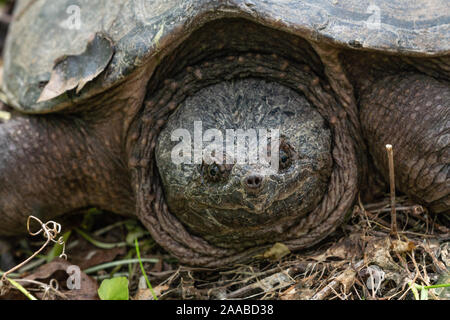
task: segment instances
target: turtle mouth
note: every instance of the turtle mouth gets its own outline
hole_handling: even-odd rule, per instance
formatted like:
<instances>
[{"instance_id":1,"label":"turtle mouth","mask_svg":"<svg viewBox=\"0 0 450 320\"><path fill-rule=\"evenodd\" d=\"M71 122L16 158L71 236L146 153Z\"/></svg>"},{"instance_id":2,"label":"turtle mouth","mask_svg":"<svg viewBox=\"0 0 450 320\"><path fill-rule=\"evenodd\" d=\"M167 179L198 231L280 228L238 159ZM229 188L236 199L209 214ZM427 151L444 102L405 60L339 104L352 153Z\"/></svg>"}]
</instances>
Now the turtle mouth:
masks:
<instances>
[{"instance_id":1,"label":"turtle mouth","mask_svg":"<svg viewBox=\"0 0 450 320\"><path fill-rule=\"evenodd\" d=\"M279 200L278 192L269 192L256 196L248 196L244 195L239 200L237 199L232 203L226 203L228 204L220 203L212 203L205 200L196 201L189 204L189 208L195 211L212 209L222 211L234 211L238 210L243 211L250 213L257 214L262 214L266 212L273 204L275 202ZM225 196L224 194L220 194L221 197Z\"/></svg>"},{"instance_id":2,"label":"turtle mouth","mask_svg":"<svg viewBox=\"0 0 450 320\"><path fill-rule=\"evenodd\" d=\"M199 199L196 201L189 202L189 208L198 213L202 211L213 210L221 212L226 212L233 215L233 211L237 211L249 213L251 214L262 215L268 212L272 205L276 202L280 200L279 193L275 190L267 190L258 195L249 195L245 194L245 191L239 190L240 191L235 191L227 196L234 199L234 202L224 203L216 203L209 201L206 199ZM234 227L238 227L243 225L243 221L233 226ZM247 221L250 225L258 224L258 222L254 223ZM217 197L226 197L227 195L221 194ZM295 190L290 193L293 194Z\"/></svg>"},{"instance_id":3,"label":"turtle mouth","mask_svg":"<svg viewBox=\"0 0 450 320\"><path fill-rule=\"evenodd\" d=\"M267 194L255 196L248 195L243 197L243 202L245 210L251 213L258 214L262 214L266 212L271 207L274 202L279 200L278 194L272 192L271 194L265 195Z\"/></svg>"}]
</instances>

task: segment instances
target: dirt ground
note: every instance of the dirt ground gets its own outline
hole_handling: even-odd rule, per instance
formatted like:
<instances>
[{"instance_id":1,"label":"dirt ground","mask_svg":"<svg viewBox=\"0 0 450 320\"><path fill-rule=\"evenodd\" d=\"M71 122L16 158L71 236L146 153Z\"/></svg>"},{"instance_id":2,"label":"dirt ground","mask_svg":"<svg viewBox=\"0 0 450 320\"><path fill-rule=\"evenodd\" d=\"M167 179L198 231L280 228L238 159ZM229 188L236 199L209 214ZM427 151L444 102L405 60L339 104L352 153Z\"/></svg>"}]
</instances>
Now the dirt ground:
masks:
<instances>
[{"instance_id":1,"label":"dirt ground","mask_svg":"<svg viewBox=\"0 0 450 320\"><path fill-rule=\"evenodd\" d=\"M448 217L429 215L426 210L402 197L396 199L398 233L391 236L390 200L387 196L383 201L364 205L359 203L348 216L347 222L323 242L305 251L291 253L281 244L276 245L270 252L248 264L237 265L223 270L182 266L153 241L140 222L92 209L64 223L73 226L71 231L62 229L66 242L65 252L68 260L57 258L62 248L54 244L50 245L40 254L9 276L22 284L31 293L40 299L98 299L97 291L99 283L104 279L120 276L129 278L130 299L142 300L153 299L151 291L147 286L136 258L136 248L133 240L138 239L141 257L145 271L154 290L159 299L278 299L286 300L307 299L377 300L394 299L450 299L450 289L439 287L450 282L450 234ZM38 250L44 243L42 236L30 237L8 246L3 242L2 267L12 267ZM76 264L82 271L82 290L69 290L67 268ZM4 283L0 291L0 299L27 299L15 287Z\"/></svg>"}]
</instances>

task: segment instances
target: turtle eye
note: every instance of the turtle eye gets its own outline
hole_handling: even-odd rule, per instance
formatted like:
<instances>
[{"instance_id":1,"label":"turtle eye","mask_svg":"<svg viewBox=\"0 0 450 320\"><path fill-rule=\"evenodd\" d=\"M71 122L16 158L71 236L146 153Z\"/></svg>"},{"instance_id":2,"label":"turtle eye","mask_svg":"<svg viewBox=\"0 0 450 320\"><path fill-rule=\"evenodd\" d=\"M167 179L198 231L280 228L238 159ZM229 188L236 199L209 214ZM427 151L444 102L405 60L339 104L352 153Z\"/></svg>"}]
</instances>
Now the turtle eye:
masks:
<instances>
[{"instance_id":1,"label":"turtle eye","mask_svg":"<svg viewBox=\"0 0 450 320\"><path fill-rule=\"evenodd\" d=\"M220 169L218 165L215 163L209 165L205 168L206 170L206 174L209 180L215 182L220 180L222 174Z\"/></svg>"},{"instance_id":2,"label":"turtle eye","mask_svg":"<svg viewBox=\"0 0 450 320\"><path fill-rule=\"evenodd\" d=\"M203 163L201 169L202 175L206 176L206 178L210 181L214 182L223 181L227 179L233 167L233 165L225 164L220 164L220 165L216 163L209 164L209 165L204 162Z\"/></svg>"},{"instance_id":3,"label":"turtle eye","mask_svg":"<svg viewBox=\"0 0 450 320\"><path fill-rule=\"evenodd\" d=\"M285 145L282 145L279 152L279 168L282 170L289 168L292 162L291 159L291 153L289 147Z\"/></svg>"},{"instance_id":4,"label":"turtle eye","mask_svg":"<svg viewBox=\"0 0 450 320\"><path fill-rule=\"evenodd\" d=\"M280 159L281 163L285 164L289 160L289 156L285 153L287 152L282 151L280 155Z\"/></svg>"}]
</instances>

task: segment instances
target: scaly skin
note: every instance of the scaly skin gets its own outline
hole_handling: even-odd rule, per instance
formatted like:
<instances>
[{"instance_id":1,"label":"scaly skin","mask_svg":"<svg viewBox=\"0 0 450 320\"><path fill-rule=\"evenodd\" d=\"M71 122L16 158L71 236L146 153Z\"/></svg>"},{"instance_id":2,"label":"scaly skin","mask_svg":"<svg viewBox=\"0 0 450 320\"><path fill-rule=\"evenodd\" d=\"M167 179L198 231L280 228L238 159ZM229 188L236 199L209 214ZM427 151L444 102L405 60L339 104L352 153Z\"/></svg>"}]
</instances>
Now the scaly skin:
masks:
<instances>
[{"instance_id":1,"label":"scaly skin","mask_svg":"<svg viewBox=\"0 0 450 320\"><path fill-rule=\"evenodd\" d=\"M368 145L376 166L380 170L387 181L389 176L388 163L385 148L387 142L395 146L395 161L396 183L404 193L419 201L435 212L448 212L450 205L449 181L450 169L450 87L446 84L428 76L411 73L406 73L393 76L388 76L379 80L364 93L361 98L361 120L366 139L371 142Z\"/></svg>"},{"instance_id":2,"label":"scaly skin","mask_svg":"<svg viewBox=\"0 0 450 320\"><path fill-rule=\"evenodd\" d=\"M259 243L270 242L286 233L287 228L314 209L322 199L330 178L332 164L331 157L331 139L330 132L322 117L307 101L304 97L292 90L275 83L253 78L224 82L204 88L183 102L172 116L159 136L155 154L169 209L194 233L219 246L231 248L254 246ZM285 166L278 152L274 161L279 167L276 174L259 163L235 163L229 154L225 162L211 163L186 163L179 165L172 162L172 151L178 142L171 142L172 131L182 128L190 132L191 140L187 144L194 150L194 121L201 121L203 134L209 129L218 129L226 140L226 129L238 130L259 129L264 128L269 132L274 129L279 130L281 144L279 153L284 154ZM258 150L258 141L248 141L248 151L242 150L243 154ZM237 147L237 141L233 140L233 146ZM213 169L214 176L210 176Z\"/></svg>"},{"instance_id":3,"label":"scaly skin","mask_svg":"<svg viewBox=\"0 0 450 320\"><path fill-rule=\"evenodd\" d=\"M345 214L352 204L358 189L359 167L357 153L359 140L355 138L359 129L359 123L354 106L350 105L343 110L342 105L350 92L342 88L342 98L329 85L320 60L311 46L301 39L246 22L235 20L214 23L198 31L174 52L162 61L148 87L148 96L143 108L131 127L128 143L130 159L137 199L137 214L157 242L164 244L165 248L186 263L210 266L224 265L249 259L269 247L272 241L282 241L293 250L306 247L318 242L335 229L343 220ZM282 221L264 227L264 236L246 241L224 237L213 243L188 228L169 210L156 164L148 159L155 159L155 149L161 131L164 127L170 114L189 96L196 95L202 88L228 80L248 77L267 79L292 89L302 95L313 105L328 124L333 135L334 144L332 148L333 170L320 204L304 218L299 213L299 221L293 225L283 226ZM276 237L269 238L270 230L276 230ZM336 81L337 90L341 84L342 77Z\"/></svg>"},{"instance_id":4,"label":"scaly skin","mask_svg":"<svg viewBox=\"0 0 450 320\"><path fill-rule=\"evenodd\" d=\"M292 250L308 247L320 241L338 227L355 201L358 191L369 186L367 164L372 161L385 174L383 144L394 144L399 189L414 196L420 202L439 212L449 212L448 197L450 190L448 174L448 72L440 59L406 58L339 49L320 43L310 43L298 37L238 19L214 22L201 28L161 60L154 73L147 72L155 66L145 65L113 88L69 109L70 113L34 116L13 114L12 120L0 125L0 215L4 218L0 227L0 235L23 233L26 218L30 213L48 219L88 206L95 206L123 214L136 214L150 232L154 239L184 263L208 266L219 266L250 259L267 248L275 241L282 241ZM327 185L317 183L313 203L320 200L313 210L299 213L296 223L282 228L275 238L269 239L270 229L280 230L276 223L264 229L264 237L247 241L231 241L226 234L218 239L191 231L188 224L168 209L177 205L167 202L161 178L167 172L160 173L155 162L158 139L170 116L189 97L196 98L203 88L231 80L244 78L256 78L275 82L294 91L316 109L327 126L331 135L330 155L332 162ZM421 163L421 174L413 175L414 163ZM411 109L419 121L411 128ZM425 151L429 163L422 158L421 151ZM420 148L408 148L416 143Z\"/></svg>"},{"instance_id":5,"label":"scaly skin","mask_svg":"<svg viewBox=\"0 0 450 320\"><path fill-rule=\"evenodd\" d=\"M0 211L5 222L0 225L0 233L6 235L26 231L24 222L30 214L46 221L65 212L69 213L75 210L94 205L117 213L128 214L133 210L132 198L124 164L119 161L114 149L105 145L104 137L97 137L99 127L90 128L88 123L76 116L51 115L43 116L30 116L14 114L11 120L0 126L0 157L5 170L1 170L0 179L1 191Z\"/></svg>"},{"instance_id":6,"label":"scaly skin","mask_svg":"<svg viewBox=\"0 0 450 320\"><path fill-rule=\"evenodd\" d=\"M37 216L44 221L57 218L64 214L75 213L81 209L94 206L123 215L133 215L135 208L135 202L130 180L130 173L127 167L127 158L123 147L130 116L140 104L139 96L146 92L141 76L146 73L145 68L131 77L127 83L117 87L105 94L88 101L86 105L76 107L69 113L42 115L27 115L16 112L9 108L5 108L11 115L11 119L0 124L0 200L0 212L4 222L0 226L0 234L6 236L22 234L26 233L26 220L29 215Z\"/></svg>"}]
</instances>

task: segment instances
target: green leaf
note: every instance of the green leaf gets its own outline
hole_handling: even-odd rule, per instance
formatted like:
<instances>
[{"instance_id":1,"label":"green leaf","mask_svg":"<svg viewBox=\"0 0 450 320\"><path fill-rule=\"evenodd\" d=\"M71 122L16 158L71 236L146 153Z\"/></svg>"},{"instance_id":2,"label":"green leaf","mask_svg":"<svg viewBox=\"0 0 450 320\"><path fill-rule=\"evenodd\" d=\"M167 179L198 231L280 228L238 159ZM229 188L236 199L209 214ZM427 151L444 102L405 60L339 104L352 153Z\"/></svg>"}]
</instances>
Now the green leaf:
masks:
<instances>
[{"instance_id":1,"label":"green leaf","mask_svg":"<svg viewBox=\"0 0 450 320\"><path fill-rule=\"evenodd\" d=\"M101 300L129 300L128 279L124 277L116 277L118 278L107 279L103 280L98 291L99 296Z\"/></svg>"},{"instance_id":2,"label":"green leaf","mask_svg":"<svg viewBox=\"0 0 450 320\"><path fill-rule=\"evenodd\" d=\"M76 228L74 230L86 240L95 246L104 249L110 249L118 247L123 247L127 245L126 242L112 243L107 243L99 241L95 239L85 232L80 229Z\"/></svg>"},{"instance_id":3,"label":"green leaf","mask_svg":"<svg viewBox=\"0 0 450 320\"><path fill-rule=\"evenodd\" d=\"M417 287L418 285L412 282L409 282L410 289L412 292L414 296L415 300L420 300L419 295L419 293Z\"/></svg>"},{"instance_id":4,"label":"green leaf","mask_svg":"<svg viewBox=\"0 0 450 320\"><path fill-rule=\"evenodd\" d=\"M132 230L129 230L129 231L126 237L126 243L129 245L133 245L135 240L141 237L147 233L146 230L143 229L139 227L137 227Z\"/></svg>"},{"instance_id":5,"label":"green leaf","mask_svg":"<svg viewBox=\"0 0 450 320\"><path fill-rule=\"evenodd\" d=\"M139 260L141 270L146 281L148 287L153 296L154 300L158 300L156 295L154 291L148 278L142 263L142 260L140 254L139 244L137 239L135 239L135 245L137 256Z\"/></svg>"},{"instance_id":6,"label":"green leaf","mask_svg":"<svg viewBox=\"0 0 450 320\"><path fill-rule=\"evenodd\" d=\"M102 211L99 210L95 208L91 208L87 210L83 217L83 220L80 226L80 228L87 231L91 230L91 229L93 226L94 225L96 216L98 216L102 214Z\"/></svg>"},{"instance_id":7,"label":"green leaf","mask_svg":"<svg viewBox=\"0 0 450 320\"><path fill-rule=\"evenodd\" d=\"M428 289L423 288L420 293L420 300L428 300Z\"/></svg>"}]
</instances>

